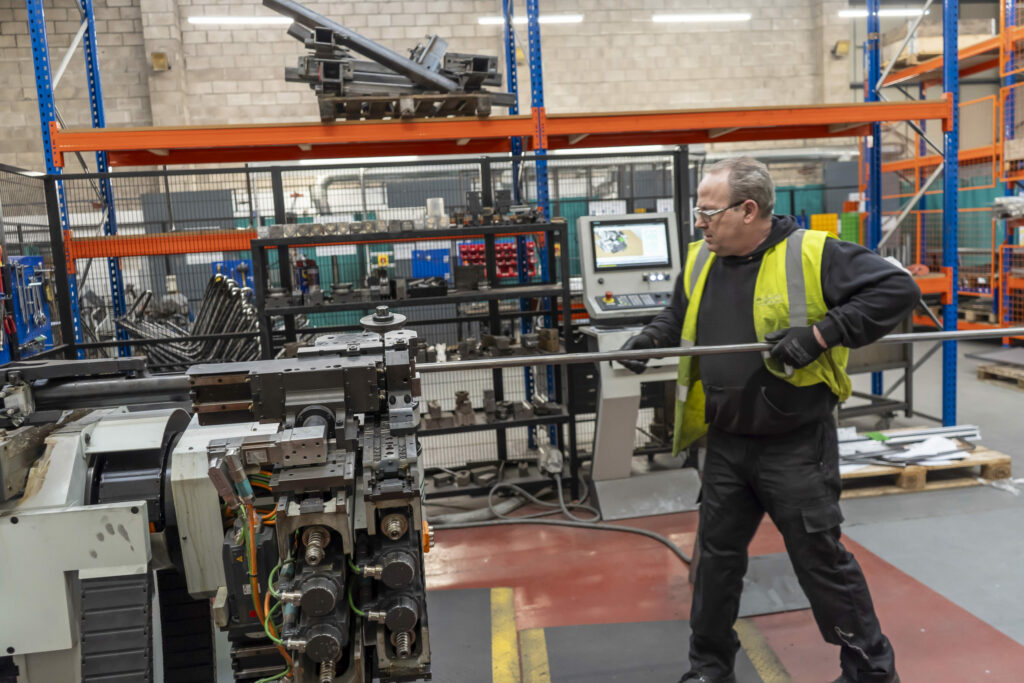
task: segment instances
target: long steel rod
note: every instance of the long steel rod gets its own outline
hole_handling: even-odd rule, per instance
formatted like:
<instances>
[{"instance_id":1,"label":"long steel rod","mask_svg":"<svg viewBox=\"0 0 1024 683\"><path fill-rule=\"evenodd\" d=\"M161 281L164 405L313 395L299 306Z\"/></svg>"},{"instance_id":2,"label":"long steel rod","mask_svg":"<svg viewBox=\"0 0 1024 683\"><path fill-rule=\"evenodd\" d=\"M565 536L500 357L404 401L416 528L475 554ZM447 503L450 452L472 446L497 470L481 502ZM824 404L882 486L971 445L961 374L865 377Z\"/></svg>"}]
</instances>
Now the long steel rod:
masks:
<instances>
[{"instance_id":1,"label":"long steel rod","mask_svg":"<svg viewBox=\"0 0 1024 683\"><path fill-rule=\"evenodd\" d=\"M658 358L727 354L733 353L770 351L774 344L764 342L745 343L745 344L606 351L565 354L548 354L437 363L427 363L417 364L416 369L422 373L548 365L566 365L625 360L646 360ZM1024 335L1024 327L994 329L892 334L880 339L873 343L893 344L932 341L970 340Z\"/></svg>"}]
</instances>

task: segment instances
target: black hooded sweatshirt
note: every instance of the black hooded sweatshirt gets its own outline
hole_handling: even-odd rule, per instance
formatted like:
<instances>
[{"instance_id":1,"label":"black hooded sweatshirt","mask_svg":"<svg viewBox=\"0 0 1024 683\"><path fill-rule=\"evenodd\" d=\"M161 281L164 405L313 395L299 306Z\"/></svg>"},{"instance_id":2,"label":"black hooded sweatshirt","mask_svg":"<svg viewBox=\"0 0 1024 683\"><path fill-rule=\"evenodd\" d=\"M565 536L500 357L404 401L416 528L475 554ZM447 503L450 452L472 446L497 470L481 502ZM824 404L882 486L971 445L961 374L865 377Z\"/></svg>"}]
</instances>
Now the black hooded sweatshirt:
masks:
<instances>
[{"instance_id":1,"label":"black hooded sweatshirt","mask_svg":"<svg viewBox=\"0 0 1024 683\"><path fill-rule=\"evenodd\" d=\"M697 356L706 395L706 418L711 427L731 433L751 435L777 435L830 415L838 399L824 383L799 388L769 373L760 352ZM885 335L909 315L920 298L920 290L910 275L861 245L830 238L824 245L821 279L824 297L830 311L817 326L827 344L854 348L867 345ZM748 255L716 258L710 267L698 314L696 344L702 346L757 342L753 316L754 287L764 252L800 228L792 217L775 215L768 238ZM662 310L643 330L660 347L679 345L688 302L680 275L676 281L671 305Z\"/></svg>"}]
</instances>

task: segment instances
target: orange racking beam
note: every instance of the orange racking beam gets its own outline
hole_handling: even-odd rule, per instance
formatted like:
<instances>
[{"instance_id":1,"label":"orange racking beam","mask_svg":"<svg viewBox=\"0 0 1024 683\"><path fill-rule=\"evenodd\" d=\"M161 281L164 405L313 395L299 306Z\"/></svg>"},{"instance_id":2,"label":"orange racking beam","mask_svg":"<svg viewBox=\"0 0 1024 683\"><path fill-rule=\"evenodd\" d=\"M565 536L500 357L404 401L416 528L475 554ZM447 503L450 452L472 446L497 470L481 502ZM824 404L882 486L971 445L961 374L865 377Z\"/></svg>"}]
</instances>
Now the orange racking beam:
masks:
<instances>
[{"instance_id":1,"label":"orange racking beam","mask_svg":"<svg viewBox=\"0 0 1024 683\"><path fill-rule=\"evenodd\" d=\"M528 137L533 135L534 123L531 116L508 116L472 119L399 120L293 124L164 128L62 129L51 125L54 159L62 166L64 153L107 151L112 165L141 165L285 160L292 159L402 155L463 154L509 151L509 137ZM837 104L826 105L587 114L547 115L545 120L551 148L612 146L624 144L678 144L706 141L739 141L859 135L870 122L906 120L948 120L952 117L950 100L918 102Z\"/></svg>"},{"instance_id":2,"label":"orange racking beam","mask_svg":"<svg viewBox=\"0 0 1024 683\"><path fill-rule=\"evenodd\" d=\"M256 230L227 230L203 233L189 231L184 232L143 235L116 235L99 237L75 238L72 233L66 236L66 248L69 260L92 258L113 258L137 256L167 255L229 251L250 251L250 241L257 238Z\"/></svg>"},{"instance_id":3,"label":"orange racking beam","mask_svg":"<svg viewBox=\"0 0 1024 683\"><path fill-rule=\"evenodd\" d=\"M1024 27L1014 27L1005 34L996 36L959 50L960 75L964 76L999 67L999 52L1002 42L1024 39ZM926 86L940 84L942 80L943 57L939 56L910 67L891 73L883 83L883 87L922 83Z\"/></svg>"},{"instance_id":4,"label":"orange racking beam","mask_svg":"<svg viewBox=\"0 0 1024 683\"><path fill-rule=\"evenodd\" d=\"M883 163L881 169L883 173L934 167L943 160L939 155L928 155L930 156L915 157L897 161ZM982 147L974 148L959 151L958 157L961 164L968 162L991 160L998 148L994 144Z\"/></svg>"}]
</instances>

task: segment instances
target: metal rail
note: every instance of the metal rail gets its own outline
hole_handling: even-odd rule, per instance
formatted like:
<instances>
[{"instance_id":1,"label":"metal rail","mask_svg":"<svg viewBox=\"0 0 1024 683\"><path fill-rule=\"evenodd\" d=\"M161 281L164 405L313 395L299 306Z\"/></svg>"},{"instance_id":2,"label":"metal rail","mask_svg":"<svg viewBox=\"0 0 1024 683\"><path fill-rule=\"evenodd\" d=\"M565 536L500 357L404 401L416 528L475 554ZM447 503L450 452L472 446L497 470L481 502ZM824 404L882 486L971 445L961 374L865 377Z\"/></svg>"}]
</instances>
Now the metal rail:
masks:
<instances>
[{"instance_id":1,"label":"metal rail","mask_svg":"<svg viewBox=\"0 0 1024 683\"><path fill-rule=\"evenodd\" d=\"M548 365L568 365L582 363L627 360L644 360L673 357L711 355L734 353L770 351L774 344L764 342L729 345L682 347L562 354L547 354L438 363L424 363L415 365L420 373ZM973 330L893 334L884 337L873 343L891 344L936 341L959 341L1024 335L1024 327Z\"/></svg>"}]
</instances>

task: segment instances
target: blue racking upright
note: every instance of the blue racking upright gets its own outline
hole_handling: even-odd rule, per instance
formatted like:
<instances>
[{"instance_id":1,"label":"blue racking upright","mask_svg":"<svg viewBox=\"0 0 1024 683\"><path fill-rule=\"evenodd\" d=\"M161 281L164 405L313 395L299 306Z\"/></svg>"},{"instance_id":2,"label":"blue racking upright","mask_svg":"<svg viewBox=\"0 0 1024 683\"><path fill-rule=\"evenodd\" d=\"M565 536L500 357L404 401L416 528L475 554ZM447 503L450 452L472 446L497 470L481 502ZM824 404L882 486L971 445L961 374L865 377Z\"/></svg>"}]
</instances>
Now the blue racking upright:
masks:
<instances>
[{"instance_id":1,"label":"blue racking upright","mask_svg":"<svg viewBox=\"0 0 1024 683\"><path fill-rule=\"evenodd\" d=\"M55 162L51 142L51 131L63 122L54 97L54 91L80 42L83 49L92 128L105 128L105 121L93 6L92 0L74 0L80 15L80 26L55 74L50 69L49 48L43 0L26 0L28 20L40 120L47 173L55 186L60 209L60 220L63 231L71 228L70 214L60 177L61 169ZM117 225L113 193L109 177L102 175L96 187L98 198L103 210L102 233L106 235L117 234ZM107 262L115 319L126 313L124 289L119 260L111 257ZM79 320L77 287L72 274L69 278L69 291L76 343L83 342ZM96 151L96 173L107 174L109 170L106 151ZM119 355L130 355L129 346L120 346ZM119 338L127 338L125 331L118 329ZM86 164L79 154L83 169Z\"/></svg>"},{"instance_id":2,"label":"blue racking upright","mask_svg":"<svg viewBox=\"0 0 1024 683\"><path fill-rule=\"evenodd\" d=\"M959 67L958 34L959 0L943 0L943 94L951 103L951 118L943 130L942 164L943 186L943 248L942 263L953 284L943 309L943 328L948 331L958 330L958 242L959 146ZM875 122L872 126L872 135L867 147L868 184L867 189L867 245L875 250L886 241L882 236L881 173L881 125ZM867 40L864 47L865 63L865 98L869 103L885 100L880 88L889 70L881 74L880 51L880 0L867 0ZM944 425L956 424L956 407L957 341L944 341L942 345L942 421ZM881 373L872 373L872 393L879 396L883 391ZM920 22L919 20L909 32L904 44L910 39ZM922 17L933 1L927 0L922 10ZM909 201L916 205L920 200L919 196ZM921 133L920 127L912 124Z\"/></svg>"}]
</instances>

